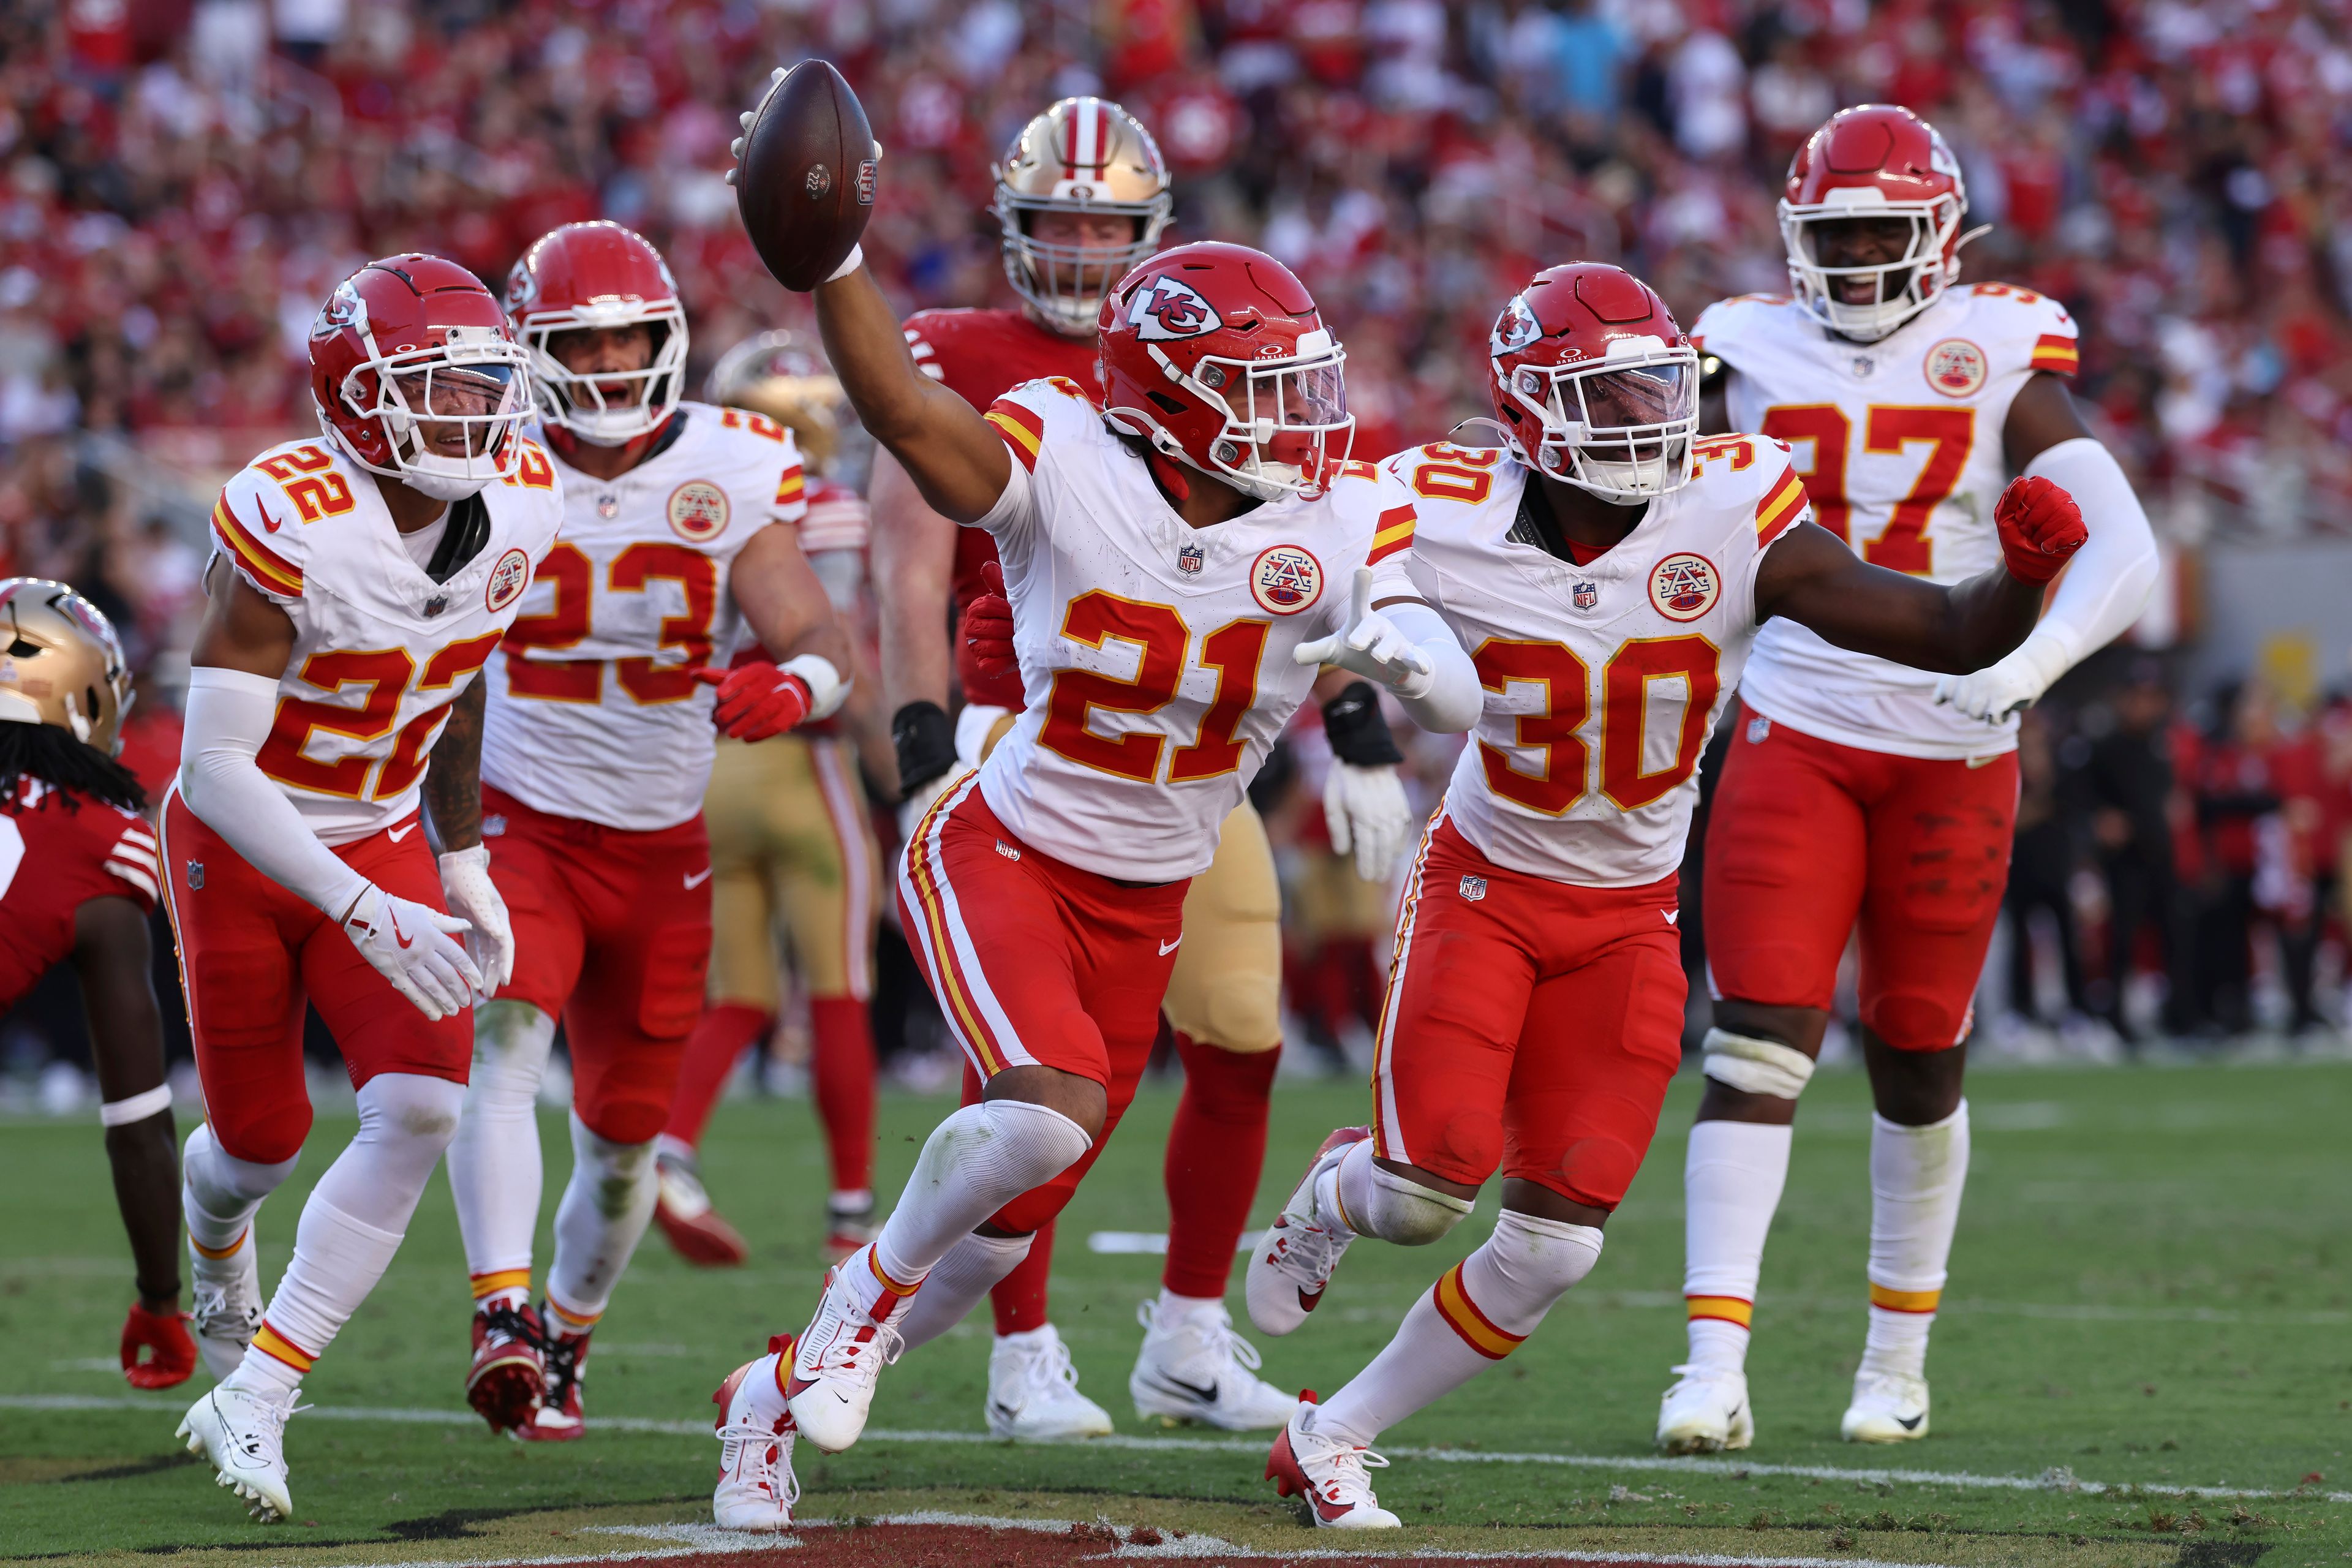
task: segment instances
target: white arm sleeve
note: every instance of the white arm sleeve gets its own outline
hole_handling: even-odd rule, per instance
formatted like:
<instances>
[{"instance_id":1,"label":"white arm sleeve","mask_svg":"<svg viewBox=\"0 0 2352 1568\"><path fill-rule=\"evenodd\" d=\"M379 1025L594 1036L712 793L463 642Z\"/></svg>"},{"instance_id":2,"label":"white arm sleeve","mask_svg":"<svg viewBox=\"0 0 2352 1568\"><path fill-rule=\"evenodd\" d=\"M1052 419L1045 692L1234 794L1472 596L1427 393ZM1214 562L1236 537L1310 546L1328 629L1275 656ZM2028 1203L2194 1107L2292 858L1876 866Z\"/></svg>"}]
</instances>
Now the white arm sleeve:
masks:
<instances>
[{"instance_id":1,"label":"white arm sleeve","mask_svg":"<svg viewBox=\"0 0 2352 1568\"><path fill-rule=\"evenodd\" d=\"M2067 490L2076 501L2087 528L2087 538L2066 570L2032 637L2063 670L2121 636L2145 611L2158 574L2158 550L2147 515L2115 458L2094 437L2076 437L2047 448L2026 466L2025 474L2043 478Z\"/></svg>"},{"instance_id":2,"label":"white arm sleeve","mask_svg":"<svg viewBox=\"0 0 2352 1568\"><path fill-rule=\"evenodd\" d=\"M1467 731L1476 724L1483 709L1484 694L1478 674L1442 616L1426 605L1416 602L1392 605L1380 613L1429 659L1433 679L1428 690L1418 698L1395 694L1408 716L1424 731L1444 733Z\"/></svg>"},{"instance_id":3,"label":"white arm sleeve","mask_svg":"<svg viewBox=\"0 0 2352 1568\"><path fill-rule=\"evenodd\" d=\"M337 921L371 884L319 840L284 793L258 769L256 758L273 724L279 684L266 677L214 667L194 667L191 670L185 707L180 790L189 809L263 874L317 907Z\"/></svg>"},{"instance_id":4,"label":"white arm sleeve","mask_svg":"<svg viewBox=\"0 0 2352 1568\"><path fill-rule=\"evenodd\" d=\"M1005 536L1034 524L1037 509L1034 475L1019 457L1007 447L1009 475L1004 490L988 512L964 526L978 528L994 536Z\"/></svg>"}]
</instances>

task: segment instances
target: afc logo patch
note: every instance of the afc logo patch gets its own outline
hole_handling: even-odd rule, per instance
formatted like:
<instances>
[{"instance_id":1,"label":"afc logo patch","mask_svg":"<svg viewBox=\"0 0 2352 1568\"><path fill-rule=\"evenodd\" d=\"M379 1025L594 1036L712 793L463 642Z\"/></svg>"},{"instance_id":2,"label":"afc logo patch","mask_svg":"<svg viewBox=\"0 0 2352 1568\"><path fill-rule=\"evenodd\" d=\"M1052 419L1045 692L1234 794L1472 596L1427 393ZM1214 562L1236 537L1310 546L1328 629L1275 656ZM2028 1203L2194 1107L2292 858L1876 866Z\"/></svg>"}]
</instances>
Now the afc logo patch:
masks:
<instances>
[{"instance_id":1,"label":"afc logo patch","mask_svg":"<svg viewBox=\"0 0 2352 1568\"><path fill-rule=\"evenodd\" d=\"M1259 554L1251 568L1250 584L1253 597L1262 609L1276 616L1292 616L1311 607L1319 598L1324 581L1318 561L1303 547L1285 544L1269 547Z\"/></svg>"},{"instance_id":2,"label":"afc logo patch","mask_svg":"<svg viewBox=\"0 0 2352 1568\"><path fill-rule=\"evenodd\" d=\"M1203 571L1206 552L1198 544L1188 543L1181 546L1178 552L1176 564L1179 571L1191 575L1197 575Z\"/></svg>"},{"instance_id":3,"label":"afc logo patch","mask_svg":"<svg viewBox=\"0 0 2352 1568\"><path fill-rule=\"evenodd\" d=\"M1956 399L1972 396L1983 387L1989 374L1984 353L1970 341L1956 338L1941 341L1929 348L1923 366L1927 381L1937 393Z\"/></svg>"},{"instance_id":4,"label":"afc logo patch","mask_svg":"<svg viewBox=\"0 0 2352 1568\"><path fill-rule=\"evenodd\" d=\"M1703 616L1715 606L1720 593L1719 575L1706 557L1690 552L1679 552L1664 557L1654 568L1650 576L1649 595L1654 609L1667 619L1677 622L1691 622Z\"/></svg>"},{"instance_id":5,"label":"afc logo patch","mask_svg":"<svg viewBox=\"0 0 2352 1568\"><path fill-rule=\"evenodd\" d=\"M522 595L530 581L530 570L529 556L520 548L511 548L499 558L488 574L486 589L486 607L495 614L511 605Z\"/></svg>"},{"instance_id":6,"label":"afc logo patch","mask_svg":"<svg viewBox=\"0 0 2352 1568\"><path fill-rule=\"evenodd\" d=\"M701 543L713 539L725 530L730 516L730 506L725 492L712 481L695 479L680 485L670 496L666 509L672 531L690 543Z\"/></svg>"},{"instance_id":7,"label":"afc logo patch","mask_svg":"<svg viewBox=\"0 0 2352 1568\"><path fill-rule=\"evenodd\" d=\"M1464 875L1460 879L1458 890L1461 898L1466 901L1478 901L1484 899L1487 890L1487 879L1477 875Z\"/></svg>"},{"instance_id":8,"label":"afc logo patch","mask_svg":"<svg viewBox=\"0 0 2352 1568\"><path fill-rule=\"evenodd\" d=\"M1161 275L1139 290L1128 300L1126 323L1137 330L1139 337L1145 342L1179 340L1204 335L1223 325L1215 310L1194 288L1171 275Z\"/></svg>"}]
</instances>

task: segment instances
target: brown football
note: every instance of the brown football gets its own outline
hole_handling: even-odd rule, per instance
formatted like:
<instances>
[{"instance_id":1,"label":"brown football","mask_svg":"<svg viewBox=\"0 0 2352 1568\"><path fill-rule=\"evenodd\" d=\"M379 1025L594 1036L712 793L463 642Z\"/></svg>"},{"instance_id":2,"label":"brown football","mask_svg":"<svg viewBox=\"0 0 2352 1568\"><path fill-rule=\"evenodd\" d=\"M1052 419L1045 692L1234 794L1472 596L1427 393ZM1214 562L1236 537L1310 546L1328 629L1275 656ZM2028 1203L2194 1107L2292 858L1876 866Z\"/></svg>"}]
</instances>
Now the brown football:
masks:
<instances>
[{"instance_id":1,"label":"brown football","mask_svg":"<svg viewBox=\"0 0 2352 1568\"><path fill-rule=\"evenodd\" d=\"M865 111L846 81L830 62L813 58L799 63L773 83L745 130L736 175L739 210L748 236L771 273L788 289L806 292L828 277L856 247L873 211L878 154Z\"/></svg>"}]
</instances>

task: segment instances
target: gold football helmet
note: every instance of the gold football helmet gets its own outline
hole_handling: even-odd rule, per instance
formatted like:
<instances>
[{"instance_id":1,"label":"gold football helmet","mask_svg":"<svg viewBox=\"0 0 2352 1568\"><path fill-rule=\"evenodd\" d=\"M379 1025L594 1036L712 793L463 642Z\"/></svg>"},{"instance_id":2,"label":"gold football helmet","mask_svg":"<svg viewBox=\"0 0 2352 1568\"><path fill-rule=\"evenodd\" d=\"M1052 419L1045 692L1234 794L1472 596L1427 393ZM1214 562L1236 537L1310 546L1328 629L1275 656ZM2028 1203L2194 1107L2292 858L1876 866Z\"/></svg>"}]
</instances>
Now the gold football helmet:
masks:
<instances>
[{"instance_id":1,"label":"gold football helmet","mask_svg":"<svg viewBox=\"0 0 2352 1568\"><path fill-rule=\"evenodd\" d=\"M789 331L776 330L760 333L730 348L711 369L705 383L705 399L710 403L746 409L765 416L793 431L805 468L812 473L842 478L835 469L860 431L841 384L814 343Z\"/></svg>"},{"instance_id":2,"label":"gold football helmet","mask_svg":"<svg viewBox=\"0 0 2352 1568\"><path fill-rule=\"evenodd\" d=\"M1115 284L1154 252L1172 213L1170 173L1156 143L1139 121L1116 103L1091 96L1064 99L1027 123L996 166L994 212L1001 223L1003 266L1012 286L1045 324L1069 336L1092 335L1103 300ZM1036 215L1051 212L1108 214L1133 219L1134 241L1108 255L1075 244L1041 241L1032 233Z\"/></svg>"},{"instance_id":3,"label":"gold football helmet","mask_svg":"<svg viewBox=\"0 0 2352 1568\"><path fill-rule=\"evenodd\" d=\"M132 704L131 684L120 639L105 616L67 584L39 578L0 578L0 721L53 725L112 757L121 752L121 723Z\"/></svg>"}]
</instances>

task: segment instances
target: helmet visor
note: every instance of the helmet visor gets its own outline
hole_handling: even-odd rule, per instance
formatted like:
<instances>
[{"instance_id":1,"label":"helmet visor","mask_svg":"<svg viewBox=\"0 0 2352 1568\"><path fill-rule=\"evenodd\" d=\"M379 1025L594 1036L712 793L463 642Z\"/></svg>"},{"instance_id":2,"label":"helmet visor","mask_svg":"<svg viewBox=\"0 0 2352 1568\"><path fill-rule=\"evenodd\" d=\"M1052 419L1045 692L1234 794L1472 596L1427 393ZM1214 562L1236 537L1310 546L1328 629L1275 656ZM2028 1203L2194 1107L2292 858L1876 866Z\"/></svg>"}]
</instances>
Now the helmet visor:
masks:
<instances>
[{"instance_id":1,"label":"helmet visor","mask_svg":"<svg viewBox=\"0 0 2352 1568\"><path fill-rule=\"evenodd\" d=\"M1596 433L1622 428L1674 425L1696 416L1697 390L1695 366L1676 362L1603 373L1580 378L1575 384L1582 404L1582 422Z\"/></svg>"}]
</instances>

